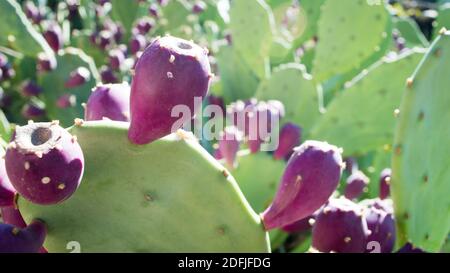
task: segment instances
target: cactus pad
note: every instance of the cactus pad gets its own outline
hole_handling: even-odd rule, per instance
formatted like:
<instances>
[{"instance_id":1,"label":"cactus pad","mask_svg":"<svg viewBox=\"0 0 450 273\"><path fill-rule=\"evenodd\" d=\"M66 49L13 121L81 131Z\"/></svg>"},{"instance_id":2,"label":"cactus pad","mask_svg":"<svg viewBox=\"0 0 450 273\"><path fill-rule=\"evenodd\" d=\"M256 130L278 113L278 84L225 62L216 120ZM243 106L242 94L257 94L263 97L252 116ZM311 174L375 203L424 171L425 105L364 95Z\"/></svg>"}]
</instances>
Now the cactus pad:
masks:
<instances>
[{"instance_id":1,"label":"cactus pad","mask_svg":"<svg viewBox=\"0 0 450 273\"><path fill-rule=\"evenodd\" d=\"M86 102L90 94L92 89L96 84L96 79L98 79L98 73L94 64L91 58L84 54L81 50L73 48L69 48L58 54L57 59L58 66L55 70L39 75L39 84L44 90L42 98L46 105L47 112L49 119L60 120L63 125L70 125L75 117L84 117L84 110L81 104ZM69 79L70 73L80 67L83 67L89 69L90 73L89 81L77 87L68 89L64 87L65 82ZM65 108L61 108L57 106L57 102L60 97L66 95L71 95L75 96L75 105Z\"/></svg>"},{"instance_id":2,"label":"cactus pad","mask_svg":"<svg viewBox=\"0 0 450 273\"><path fill-rule=\"evenodd\" d=\"M391 191L394 202L400 246L410 240L413 245L430 252L437 252L443 244L450 229L450 204L449 200L450 188L448 183L450 179L450 172L447 161L450 150L449 142L450 128L450 113L447 108L450 103L448 68L450 61L450 31L442 34L436 40L412 77L408 81L408 87L405 91L400 109L400 115L396 130L393 150Z\"/></svg>"},{"instance_id":3,"label":"cactus pad","mask_svg":"<svg viewBox=\"0 0 450 273\"><path fill-rule=\"evenodd\" d=\"M82 252L264 252L270 251L268 244L268 234L264 232L258 216L250 207L244 198L232 176L200 146L192 136L182 131L148 145L135 146L130 143L127 138L128 123L108 121L95 121L72 127L69 131L76 136L84 152L86 167L82 184L72 198L57 206L39 206L31 204L20 198L19 206L26 221L36 218L44 220L48 226L49 231L45 246L51 252L67 252L66 246L69 241L76 241L80 243Z\"/></svg>"},{"instance_id":4,"label":"cactus pad","mask_svg":"<svg viewBox=\"0 0 450 273\"><path fill-rule=\"evenodd\" d=\"M0 17L0 33L3 33L0 37L0 45L7 47L29 56L36 57L38 53L45 52L49 58L54 58L53 52L43 37L34 28L23 12L19 4L14 0L5 0L0 2L0 9L3 13Z\"/></svg>"},{"instance_id":5,"label":"cactus pad","mask_svg":"<svg viewBox=\"0 0 450 273\"><path fill-rule=\"evenodd\" d=\"M395 118L394 111L399 107L405 81L414 70L423 55L422 53L412 51L402 55L395 59L387 59L380 61L367 71L360 75L351 83L349 88L338 94L329 106L326 112L316 124L311 133L310 138L324 140L344 148L344 155L363 154L387 144L392 144Z\"/></svg>"},{"instance_id":6,"label":"cactus pad","mask_svg":"<svg viewBox=\"0 0 450 273\"><path fill-rule=\"evenodd\" d=\"M280 100L284 105L286 110L285 121L295 123L303 128L305 133L310 130L316 119L320 116L318 94L315 85L310 75L307 74L303 65L295 64L288 64L277 67L269 79L261 83L255 96L258 100Z\"/></svg>"},{"instance_id":7,"label":"cactus pad","mask_svg":"<svg viewBox=\"0 0 450 273\"><path fill-rule=\"evenodd\" d=\"M375 62L379 57L383 56L385 51L390 43L390 38L392 25L391 18L384 4L369 4L369 1L341 0L333 0L325 2L321 9L321 16L319 20L318 31L319 42L317 48L316 57L314 63L313 74L320 83L336 75L352 73L352 71L369 66L371 61Z\"/></svg>"},{"instance_id":8,"label":"cactus pad","mask_svg":"<svg viewBox=\"0 0 450 273\"><path fill-rule=\"evenodd\" d=\"M273 15L269 6L262 0L247 0L245 1L233 1L231 5L230 14L230 27L234 44L239 52L241 53L243 58L247 63L255 72L260 78L265 78L266 74L267 58L269 54L272 43L275 24Z\"/></svg>"}]
</instances>

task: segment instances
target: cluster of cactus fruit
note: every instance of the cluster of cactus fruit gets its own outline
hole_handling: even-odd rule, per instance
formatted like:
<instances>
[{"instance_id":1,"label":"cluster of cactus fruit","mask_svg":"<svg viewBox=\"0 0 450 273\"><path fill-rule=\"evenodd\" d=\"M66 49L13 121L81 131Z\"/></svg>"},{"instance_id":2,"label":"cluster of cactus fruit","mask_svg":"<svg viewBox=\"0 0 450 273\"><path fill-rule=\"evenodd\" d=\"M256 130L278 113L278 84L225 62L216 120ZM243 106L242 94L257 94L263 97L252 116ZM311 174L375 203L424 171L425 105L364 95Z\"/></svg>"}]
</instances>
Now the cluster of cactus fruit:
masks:
<instances>
[{"instance_id":1,"label":"cluster of cactus fruit","mask_svg":"<svg viewBox=\"0 0 450 273\"><path fill-rule=\"evenodd\" d=\"M0 145L2 156L0 160L0 252L69 252L74 242L82 252L339 252L372 253L443 251L450 229L450 175L447 171L449 105L450 31L448 5L440 6L435 31L427 38L411 18L402 16L405 12L385 1L325 0L90 0L32 1L5 0L0 3ZM180 117L173 112L181 105L187 114Z\"/></svg>"}]
</instances>

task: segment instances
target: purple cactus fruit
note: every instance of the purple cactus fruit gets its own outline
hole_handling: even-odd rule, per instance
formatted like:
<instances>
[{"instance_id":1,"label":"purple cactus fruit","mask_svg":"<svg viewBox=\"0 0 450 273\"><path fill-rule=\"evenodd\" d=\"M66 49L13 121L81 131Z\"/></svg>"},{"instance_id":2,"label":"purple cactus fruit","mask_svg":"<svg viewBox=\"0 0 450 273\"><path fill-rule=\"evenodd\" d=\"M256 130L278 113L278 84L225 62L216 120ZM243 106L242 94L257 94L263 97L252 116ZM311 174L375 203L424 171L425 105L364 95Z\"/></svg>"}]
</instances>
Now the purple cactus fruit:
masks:
<instances>
[{"instance_id":1,"label":"purple cactus fruit","mask_svg":"<svg viewBox=\"0 0 450 273\"><path fill-rule=\"evenodd\" d=\"M43 72L45 72L50 71L55 69L57 65L55 60L50 59L45 53L39 53L38 55L37 70L42 73Z\"/></svg>"},{"instance_id":2,"label":"purple cactus fruit","mask_svg":"<svg viewBox=\"0 0 450 273\"><path fill-rule=\"evenodd\" d=\"M108 30L103 30L99 32L98 42L98 46L102 49L104 50L110 45L111 45L113 38L113 34Z\"/></svg>"},{"instance_id":3,"label":"purple cactus fruit","mask_svg":"<svg viewBox=\"0 0 450 273\"><path fill-rule=\"evenodd\" d=\"M114 73L114 72L110 67L104 66L100 68L100 76L103 83L107 84L118 83L119 81L119 80Z\"/></svg>"},{"instance_id":4,"label":"purple cactus fruit","mask_svg":"<svg viewBox=\"0 0 450 273\"><path fill-rule=\"evenodd\" d=\"M351 157L346 157L345 159L344 157L345 168L345 172L346 172L350 175L354 172L356 172L359 168L358 163L356 159L357 158Z\"/></svg>"},{"instance_id":5,"label":"purple cactus fruit","mask_svg":"<svg viewBox=\"0 0 450 273\"><path fill-rule=\"evenodd\" d=\"M355 171L347 178L345 190L345 197L349 199L355 199L359 197L363 192L367 191L367 186L369 183L369 179L363 172L359 171Z\"/></svg>"},{"instance_id":6,"label":"purple cactus fruit","mask_svg":"<svg viewBox=\"0 0 450 273\"><path fill-rule=\"evenodd\" d=\"M217 149L213 151L215 152L214 153L213 155L216 160L220 160L223 159L223 156L220 150L221 149Z\"/></svg>"},{"instance_id":7,"label":"purple cactus fruit","mask_svg":"<svg viewBox=\"0 0 450 273\"><path fill-rule=\"evenodd\" d=\"M155 4L154 3L150 5L149 10L148 10L150 15L155 18L158 18L160 16L159 7Z\"/></svg>"},{"instance_id":8,"label":"purple cactus fruit","mask_svg":"<svg viewBox=\"0 0 450 273\"><path fill-rule=\"evenodd\" d=\"M390 194L390 188L391 174L391 170L390 168L386 168L381 172L380 179L380 184L379 195L380 199L387 199Z\"/></svg>"},{"instance_id":9,"label":"purple cactus fruit","mask_svg":"<svg viewBox=\"0 0 450 273\"><path fill-rule=\"evenodd\" d=\"M356 253L363 253L366 249L366 238L370 232L369 231L363 213L363 208L349 200L344 198L338 199L330 199L328 203L320 212L317 216L312 231L312 247L321 252Z\"/></svg>"},{"instance_id":10,"label":"purple cactus fruit","mask_svg":"<svg viewBox=\"0 0 450 273\"><path fill-rule=\"evenodd\" d=\"M21 214L18 208L17 208L13 205L14 206L2 207L0 208L1 210L1 219L2 217L4 223L7 224L13 225L20 228L24 228L26 227L26 223Z\"/></svg>"},{"instance_id":11,"label":"purple cactus fruit","mask_svg":"<svg viewBox=\"0 0 450 273\"><path fill-rule=\"evenodd\" d=\"M64 94L59 97L58 98L56 102L56 106L61 109L65 109L67 108L74 107L76 104L76 96L72 94L68 93Z\"/></svg>"},{"instance_id":12,"label":"purple cactus fruit","mask_svg":"<svg viewBox=\"0 0 450 273\"><path fill-rule=\"evenodd\" d=\"M293 149L301 143L301 128L293 123L286 123L282 128L279 137L279 144L273 155L275 159L280 160L285 158L291 154Z\"/></svg>"},{"instance_id":13,"label":"purple cactus fruit","mask_svg":"<svg viewBox=\"0 0 450 273\"><path fill-rule=\"evenodd\" d=\"M2 53L0 53L0 68L2 68L7 65L8 61L8 60L7 56Z\"/></svg>"},{"instance_id":14,"label":"purple cactus fruit","mask_svg":"<svg viewBox=\"0 0 450 273\"><path fill-rule=\"evenodd\" d=\"M396 252L399 253L427 253L421 249L416 247L411 243L408 242L401 248Z\"/></svg>"},{"instance_id":15,"label":"purple cactus fruit","mask_svg":"<svg viewBox=\"0 0 450 273\"><path fill-rule=\"evenodd\" d=\"M218 96L212 95L208 95L207 98L208 105L214 105L220 107L220 108L222 111L222 116L225 116L226 113L225 108L226 108L225 105L223 98Z\"/></svg>"},{"instance_id":16,"label":"purple cactus fruit","mask_svg":"<svg viewBox=\"0 0 450 273\"><path fill-rule=\"evenodd\" d=\"M0 224L0 253L39 253L45 240L46 235L47 231L45 224L41 221L35 220L29 225L25 228L19 228L12 225L6 224Z\"/></svg>"},{"instance_id":17,"label":"purple cactus fruit","mask_svg":"<svg viewBox=\"0 0 450 273\"><path fill-rule=\"evenodd\" d=\"M13 79L16 74L15 70L14 69L9 62L5 66L1 67L2 73L2 79Z\"/></svg>"},{"instance_id":18,"label":"purple cactus fruit","mask_svg":"<svg viewBox=\"0 0 450 273\"><path fill-rule=\"evenodd\" d=\"M60 27L56 22L51 22L47 27L43 34L43 35L45 39L49 45L53 50L53 51L58 52L63 46L63 38L62 31Z\"/></svg>"},{"instance_id":19,"label":"purple cactus fruit","mask_svg":"<svg viewBox=\"0 0 450 273\"><path fill-rule=\"evenodd\" d=\"M109 63L111 68L115 70L120 70L120 69L123 65L125 61L125 55L123 51L119 49L114 49L109 52Z\"/></svg>"},{"instance_id":20,"label":"purple cactus fruit","mask_svg":"<svg viewBox=\"0 0 450 273\"><path fill-rule=\"evenodd\" d=\"M86 83L90 78L90 72L87 68L83 67L78 67L78 68L71 72L68 79L64 84L65 88L75 88L80 86Z\"/></svg>"},{"instance_id":21,"label":"purple cactus fruit","mask_svg":"<svg viewBox=\"0 0 450 273\"><path fill-rule=\"evenodd\" d=\"M5 167L5 161L3 158L3 153L0 159L0 207L4 207L13 206L16 192L11 183L7 175ZM1 152L4 153L3 149Z\"/></svg>"},{"instance_id":22,"label":"purple cactus fruit","mask_svg":"<svg viewBox=\"0 0 450 273\"><path fill-rule=\"evenodd\" d=\"M31 103L26 103L22 108L21 113L24 118L28 120L33 120L38 119L44 116L45 114L46 113L44 108L36 103L30 102Z\"/></svg>"},{"instance_id":23,"label":"purple cactus fruit","mask_svg":"<svg viewBox=\"0 0 450 273\"><path fill-rule=\"evenodd\" d=\"M143 18L139 20L136 25L136 29L138 30L140 34L145 35L153 28L153 21L148 18Z\"/></svg>"},{"instance_id":24,"label":"purple cactus fruit","mask_svg":"<svg viewBox=\"0 0 450 273\"><path fill-rule=\"evenodd\" d=\"M130 52L133 54L135 54L140 51L143 50L146 44L146 40L144 36L140 34L135 34L131 39L129 45Z\"/></svg>"},{"instance_id":25,"label":"purple cactus fruit","mask_svg":"<svg viewBox=\"0 0 450 273\"><path fill-rule=\"evenodd\" d=\"M85 112L85 120L101 120L106 118L117 121L129 121L129 110L130 88L127 82L120 84L115 84L101 85L97 86L90 96L87 102Z\"/></svg>"},{"instance_id":26,"label":"purple cactus fruit","mask_svg":"<svg viewBox=\"0 0 450 273\"><path fill-rule=\"evenodd\" d=\"M136 66L131 88L131 122L128 137L134 144L143 144L148 143L167 135L180 128L172 128L179 118L171 113L175 106L181 106L190 110L190 117L184 117L184 123L194 116L194 102L196 98L204 98L207 94L212 76L207 51L192 42L170 36L166 36L154 40L139 59Z\"/></svg>"},{"instance_id":27,"label":"purple cactus fruit","mask_svg":"<svg viewBox=\"0 0 450 273\"><path fill-rule=\"evenodd\" d=\"M320 208L329 198L337 187L341 176L343 165L340 149L325 142L313 141L306 141L300 146L294 149L294 152L288 162L282 177L278 191L272 204L261 216L263 220L266 230L285 226L300 220L310 215Z\"/></svg>"},{"instance_id":28,"label":"purple cactus fruit","mask_svg":"<svg viewBox=\"0 0 450 273\"><path fill-rule=\"evenodd\" d=\"M205 11L207 7L207 5L202 1L196 1L193 6L192 8L192 12L195 14L199 14Z\"/></svg>"},{"instance_id":29,"label":"purple cactus fruit","mask_svg":"<svg viewBox=\"0 0 450 273\"><path fill-rule=\"evenodd\" d=\"M365 213L365 217L368 228L370 230L370 234L367 237L367 242L368 247L371 242L379 243L379 253L391 253L394 247L395 239L395 223L394 218L392 213L389 213L384 210L375 207L375 206L371 206L366 208ZM371 249L366 249L366 252L371 252Z\"/></svg>"},{"instance_id":30,"label":"purple cactus fruit","mask_svg":"<svg viewBox=\"0 0 450 273\"><path fill-rule=\"evenodd\" d=\"M27 17L27 18L31 19L31 20L34 24L38 24L42 21L43 17L39 8L31 1L26 1L24 5L24 10Z\"/></svg>"},{"instance_id":31,"label":"purple cactus fruit","mask_svg":"<svg viewBox=\"0 0 450 273\"><path fill-rule=\"evenodd\" d=\"M45 123L30 123L26 126L16 127L14 139L9 145L6 154L5 160L7 173L12 184L19 194L31 202L43 205L47 205L59 203L69 198L79 186L84 169L84 159L82 151L74 136L58 125L58 122L47 122Z\"/></svg>"},{"instance_id":32,"label":"purple cactus fruit","mask_svg":"<svg viewBox=\"0 0 450 273\"><path fill-rule=\"evenodd\" d=\"M225 128L223 132L222 131L220 135L219 146L220 155L224 158L227 168L232 169L236 168L236 161L237 153L239 150L240 142L242 139L242 134L235 126L230 126Z\"/></svg>"},{"instance_id":33,"label":"purple cactus fruit","mask_svg":"<svg viewBox=\"0 0 450 273\"><path fill-rule=\"evenodd\" d=\"M41 93L42 93L42 88L36 84L36 83L31 80L27 80L22 84L21 89L21 94L26 97L37 96Z\"/></svg>"}]
</instances>

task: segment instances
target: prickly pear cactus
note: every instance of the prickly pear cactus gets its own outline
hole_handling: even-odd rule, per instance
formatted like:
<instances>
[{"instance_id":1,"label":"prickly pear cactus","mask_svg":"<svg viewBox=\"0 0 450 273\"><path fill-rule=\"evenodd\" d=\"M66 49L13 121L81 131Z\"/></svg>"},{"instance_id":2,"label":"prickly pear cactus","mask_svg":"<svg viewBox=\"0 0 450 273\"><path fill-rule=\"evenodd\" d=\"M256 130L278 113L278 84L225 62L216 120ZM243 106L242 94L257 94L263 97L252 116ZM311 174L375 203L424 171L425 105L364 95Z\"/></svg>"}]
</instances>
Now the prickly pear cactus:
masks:
<instances>
[{"instance_id":1,"label":"prickly pear cactus","mask_svg":"<svg viewBox=\"0 0 450 273\"><path fill-rule=\"evenodd\" d=\"M139 1L135 1L111 0L111 14L112 18L120 22L124 28L126 32L125 33L126 37L131 37L131 29L136 18L137 18L139 10Z\"/></svg>"},{"instance_id":2,"label":"prickly pear cactus","mask_svg":"<svg viewBox=\"0 0 450 273\"><path fill-rule=\"evenodd\" d=\"M57 55L57 62L58 66L55 70L39 75L39 83L44 91L42 98L46 105L47 114L50 119L59 120L64 125L69 125L73 123L74 117L84 117L84 109L81 104L86 102L90 94L92 89L96 84L99 77L97 70L91 58L84 54L80 49L68 48ZM65 83L69 78L71 73L79 67L87 68L90 72L89 80L85 83L79 86L72 88L66 88ZM58 100L64 96L72 98L71 105L62 107L58 104Z\"/></svg>"},{"instance_id":3,"label":"prickly pear cactus","mask_svg":"<svg viewBox=\"0 0 450 273\"><path fill-rule=\"evenodd\" d=\"M312 73L318 82L322 82L336 75L344 75L350 73L350 78L356 74L362 69L377 61L384 54L390 43L390 39L392 26L391 17L383 2L376 4L376 1L334 0L325 2L321 9L321 14L318 25L318 44Z\"/></svg>"},{"instance_id":4,"label":"prickly pear cactus","mask_svg":"<svg viewBox=\"0 0 450 273\"><path fill-rule=\"evenodd\" d=\"M300 46L301 44L317 35L318 26L318 22L320 17L322 7L325 1L326 0L305 0L300 2L300 8L301 12L305 19L306 26L302 34L296 39L294 43L296 46Z\"/></svg>"},{"instance_id":5,"label":"prickly pear cactus","mask_svg":"<svg viewBox=\"0 0 450 273\"><path fill-rule=\"evenodd\" d=\"M284 104L286 111L284 120L301 125L305 133L310 129L320 114L319 109L319 102L317 90L311 76L307 74L303 65L295 64L286 64L276 68L270 78L261 83L255 96L258 100L279 100Z\"/></svg>"},{"instance_id":6,"label":"prickly pear cactus","mask_svg":"<svg viewBox=\"0 0 450 273\"><path fill-rule=\"evenodd\" d=\"M267 74L268 64L268 57L273 38L273 34L275 25L274 18L271 10L263 0L248 0L246 1L234 1L231 3L230 16L230 26L233 42L237 49L241 54L245 62L252 68L259 78L265 78Z\"/></svg>"},{"instance_id":7,"label":"prickly pear cactus","mask_svg":"<svg viewBox=\"0 0 450 273\"><path fill-rule=\"evenodd\" d=\"M415 46L424 47L429 47L429 42L421 31L419 27L415 21L408 17L401 17L399 18L394 18L393 20L394 24L394 28L398 30L400 34L406 41L406 46L411 48Z\"/></svg>"},{"instance_id":8,"label":"prickly pear cactus","mask_svg":"<svg viewBox=\"0 0 450 273\"><path fill-rule=\"evenodd\" d=\"M248 154L239 156L237 161L238 163L237 168L231 172L236 179L240 187L253 209L257 212L262 212L269 206L277 190L279 182L282 176L285 165L284 161L279 160L275 160L269 155L265 153L258 153L254 154Z\"/></svg>"},{"instance_id":9,"label":"prickly pear cactus","mask_svg":"<svg viewBox=\"0 0 450 273\"><path fill-rule=\"evenodd\" d=\"M49 58L54 58L53 52L43 37L35 30L17 2L14 0L5 0L0 2L0 9L3 13L0 17L0 36L0 45L20 52L20 53L34 57L41 52L45 52Z\"/></svg>"},{"instance_id":10,"label":"prickly pear cactus","mask_svg":"<svg viewBox=\"0 0 450 273\"><path fill-rule=\"evenodd\" d=\"M81 252L265 252L270 251L267 234L263 229L259 217L250 207L240 191L233 177L198 144L196 140L186 133L177 133L148 145L139 146L133 145L127 139L127 123L107 121L86 122L71 128L70 132L76 136L84 152L86 167L82 184L72 198L57 206L39 206L31 204L20 198L18 203L26 221L37 218L46 222L49 231L45 246L51 252L67 252L66 245L73 240L81 244Z\"/></svg>"},{"instance_id":11,"label":"prickly pear cactus","mask_svg":"<svg viewBox=\"0 0 450 273\"><path fill-rule=\"evenodd\" d=\"M258 87L258 77L248 65L240 60L242 60L241 54L236 50L234 46L224 46L220 48L217 57L217 61L220 68L220 72L219 70L223 91L222 91L226 104L241 99L248 99L253 97Z\"/></svg>"},{"instance_id":12,"label":"prickly pear cactus","mask_svg":"<svg viewBox=\"0 0 450 273\"><path fill-rule=\"evenodd\" d=\"M450 3L446 3L439 8L438 12L438 16L435 22L435 35L438 35L440 30L445 27L445 28L450 29Z\"/></svg>"},{"instance_id":13,"label":"prickly pear cactus","mask_svg":"<svg viewBox=\"0 0 450 273\"><path fill-rule=\"evenodd\" d=\"M447 108L450 103L448 68L450 61L450 31L442 34L436 40L414 74L408 81L402 102L394 140L394 153L392 163L391 191L393 196L399 237L398 245L402 245L407 241L424 250L434 252L439 251L445 240L450 229L450 205L449 201L450 189L448 182L450 178L447 161L450 148L447 144L450 131L448 125L450 121L450 113Z\"/></svg>"},{"instance_id":14,"label":"prickly pear cactus","mask_svg":"<svg viewBox=\"0 0 450 273\"><path fill-rule=\"evenodd\" d=\"M395 118L394 112L399 106L402 94L402 88L408 76L413 72L423 55L420 51L412 51L403 54L393 59L384 59L360 75L351 83L349 88L338 94L328 107L327 111L315 125L310 135L312 139L326 140L343 148L345 155L363 154L384 146L385 144L392 145Z\"/></svg>"}]
</instances>

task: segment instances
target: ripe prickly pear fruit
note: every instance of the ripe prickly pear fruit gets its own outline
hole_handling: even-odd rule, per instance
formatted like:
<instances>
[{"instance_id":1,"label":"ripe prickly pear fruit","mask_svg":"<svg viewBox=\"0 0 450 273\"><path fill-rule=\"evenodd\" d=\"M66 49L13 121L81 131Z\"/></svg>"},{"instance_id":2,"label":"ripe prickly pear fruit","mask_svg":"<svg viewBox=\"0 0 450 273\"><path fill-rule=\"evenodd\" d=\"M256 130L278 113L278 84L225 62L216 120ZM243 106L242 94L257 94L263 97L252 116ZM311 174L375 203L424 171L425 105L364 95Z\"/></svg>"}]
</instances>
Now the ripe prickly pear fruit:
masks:
<instances>
[{"instance_id":1,"label":"ripe prickly pear fruit","mask_svg":"<svg viewBox=\"0 0 450 273\"><path fill-rule=\"evenodd\" d=\"M143 50L146 44L146 40L144 36L140 34L135 34L131 39L129 43L129 48L131 53L134 54L135 54L140 51Z\"/></svg>"},{"instance_id":2,"label":"ripe prickly pear fruit","mask_svg":"<svg viewBox=\"0 0 450 273\"><path fill-rule=\"evenodd\" d=\"M21 87L21 94L26 97L37 96L41 93L42 93L42 88L36 84L36 83L31 80L28 80L24 82Z\"/></svg>"},{"instance_id":3,"label":"ripe prickly pear fruit","mask_svg":"<svg viewBox=\"0 0 450 273\"><path fill-rule=\"evenodd\" d=\"M67 108L74 107L76 104L76 96L72 94L68 93L62 94L64 95L59 96L56 102L56 106L61 109L65 109Z\"/></svg>"},{"instance_id":4,"label":"ripe prickly pear fruit","mask_svg":"<svg viewBox=\"0 0 450 273\"><path fill-rule=\"evenodd\" d=\"M101 120L105 118L118 121L129 121L129 109L130 87L127 82L120 84L110 84L97 86L88 99L85 110L85 120L89 121L92 120Z\"/></svg>"},{"instance_id":5,"label":"ripe prickly pear fruit","mask_svg":"<svg viewBox=\"0 0 450 273\"><path fill-rule=\"evenodd\" d=\"M136 28L140 34L145 35L153 28L153 22L148 18L141 18L136 25Z\"/></svg>"},{"instance_id":6,"label":"ripe prickly pear fruit","mask_svg":"<svg viewBox=\"0 0 450 273\"><path fill-rule=\"evenodd\" d=\"M21 113L24 118L28 120L32 120L40 118L44 116L45 114L45 110L42 106L32 102L28 102L30 103L26 103L22 108Z\"/></svg>"},{"instance_id":7,"label":"ripe prickly pear fruit","mask_svg":"<svg viewBox=\"0 0 450 273\"><path fill-rule=\"evenodd\" d=\"M14 138L8 147L5 159L7 173L13 186L21 196L34 203L43 205L47 205L59 203L69 198L79 186L84 169L84 159L82 151L76 139L76 136L73 136L55 122L48 122L44 123L32 123L21 127L17 126L15 131Z\"/></svg>"},{"instance_id":8,"label":"ripe prickly pear fruit","mask_svg":"<svg viewBox=\"0 0 450 273\"><path fill-rule=\"evenodd\" d=\"M100 69L100 74L102 82L106 84L118 83L119 81L114 72L110 67L104 66Z\"/></svg>"},{"instance_id":9,"label":"ripe prickly pear fruit","mask_svg":"<svg viewBox=\"0 0 450 273\"><path fill-rule=\"evenodd\" d=\"M345 168L345 172L349 174L350 175L354 172L356 172L359 168L358 163L356 159L357 158L351 157L346 157L345 159L344 157Z\"/></svg>"},{"instance_id":10,"label":"ripe prickly pear fruit","mask_svg":"<svg viewBox=\"0 0 450 273\"><path fill-rule=\"evenodd\" d=\"M11 183L7 175L5 167L5 161L3 157L4 152L2 148L1 152L2 154L0 160L0 207L5 207L14 205L15 194L16 192Z\"/></svg>"},{"instance_id":11,"label":"ripe prickly pear fruit","mask_svg":"<svg viewBox=\"0 0 450 273\"><path fill-rule=\"evenodd\" d=\"M301 128L293 123L286 123L282 128L280 132L279 139L279 144L273 155L275 159L280 160L286 158L291 155L292 151L296 146L300 145L301 139Z\"/></svg>"},{"instance_id":12,"label":"ripe prickly pear fruit","mask_svg":"<svg viewBox=\"0 0 450 273\"><path fill-rule=\"evenodd\" d=\"M8 224L0 224L0 253L38 253L44 243L47 231L44 223L36 220L26 227L22 229Z\"/></svg>"},{"instance_id":13,"label":"ripe prickly pear fruit","mask_svg":"<svg viewBox=\"0 0 450 273\"><path fill-rule=\"evenodd\" d=\"M230 126L225 128L223 132L221 132L220 136L219 145L219 149L221 157L225 159L226 164L228 169L234 169L236 166L236 157L239 150L240 142L242 137L241 133L235 126Z\"/></svg>"},{"instance_id":14,"label":"ripe prickly pear fruit","mask_svg":"<svg viewBox=\"0 0 450 273\"><path fill-rule=\"evenodd\" d=\"M372 242L378 243L380 248L378 250L382 253L391 253L394 247L395 239L395 223L394 219L393 214L386 211L373 205L366 208L365 213L365 217L368 228L370 233L367 237L367 246ZM370 249L366 249L366 252L371 252Z\"/></svg>"},{"instance_id":15,"label":"ripe prickly pear fruit","mask_svg":"<svg viewBox=\"0 0 450 273\"><path fill-rule=\"evenodd\" d=\"M43 34L43 35L45 39L49 45L53 50L53 51L58 52L63 46L63 36L62 31L60 27L56 22L51 22L47 27Z\"/></svg>"},{"instance_id":16,"label":"ripe prickly pear fruit","mask_svg":"<svg viewBox=\"0 0 450 273\"><path fill-rule=\"evenodd\" d=\"M196 1L192 8L192 12L195 14L199 14L203 12L204 12L207 7L205 3L202 1Z\"/></svg>"},{"instance_id":17,"label":"ripe prickly pear fruit","mask_svg":"<svg viewBox=\"0 0 450 273\"><path fill-rule=\"evenodd\" d=\"M26 227L26 223L21 214L19 210L19 209L14 206L9 206L7 207L1 207L1 216L3 220L4 223L7 224L13 225L20 228L24 228Z\"/></svg>"},{"instance_id":18,"label":"ripe prickly pear fruit","mask_svg":"<svg viewBox=\"0 0 450 273\"><path fill-rule=\"evenodd\" d=\"M82 85L89 81L90 77L90 72L87 68L83 67L78 67L77 69L71 72L68 80L64 83L65 88L74 88Z\"/></svg>"},{"instance_id":19,"label":"ripe prickly pear fruit","mask_svg":"<svg viewBox=\"0 0 450 273\"><path fill-rule=\"evenodd\" d=\"M380 199L385 199L389 196L390 192L391 171L391 169L390 168L386 168L381 172L380 179L380 186L379 195Z\"/></svg>"},{"instance_id":20,"label":"ripe prickly pear fruit","mask_svg":"<svg viewBox=\"0 0 450 273\"><path fill-rule=\"evenodd\" d=\"M270 207L261 215L264 225L267 230L285 226L300 220L310 215L320 208L326 202L337 187L342 173L343 164L340 150L336 147L325 142L313 141L306 141L300 146L294 149L294 153L289 160L283 174L279 188L274 200Z\"/></svg>"},{"instance_id":21,"label":"ripe prickly pear fruit","mask_svg":"<svg viewBox=\"0 0 450 273\"><path fill-rule=\"evenodd\" d=\"M43 72L45 72L50 71L55 69L57 65L56 61L51 59L44 53L39 53L38 55L37 70L42 73Z\"/></svg>"},{"instance_id":22,"label":"ripe prickly pear fruit","mask_svg":"<svg viewBox=\"0 0 450 273\"><path fill-rule=\"evenodd\" d=\"M132 81L130 102L131 122L128 137L134 144L146 144L169 134L178 128L172 128L174 123L180 118L173 115L172 111L175 106L182 106L184 111L186 107L190 110L190 116L184 118L184 123L194 116L194 98L204 98L207 94L212 76L207 51L194 43L176 37L166 36L155 39L138 60L135 69L135 74Z\"/></svg>"},{"instance_id":23,"label":"ripe prickly pear fruit","mask_svg":"<svg viewBox=\"0 0 450 273\"><path fill-rule=\"evenodd\" d=\"M362 207L349 200L344 198L338 199L330 199L328 203L320 212L317 216L312 231L312 247L321 252L356 253L363 253L366 249L366 239L369 233L366 221L364 216Z\"/></svg>"},{"instance_id":24,"label":"ripe prickly pear fruit","mask_svg":"<svg viewBox=\"0 0 450 273\"><path fill-rule=\"evenodd\" d=\"M363 172L359 171L355 171L347 178L345 190L345 197L349 199L355 199L359 197L363 192L367 191L367 186L369 183L369 179Z\"/></svg>"},{"instance_id":25,"label":"ripe prickly pear fruit","mask_svg":"<svg viewBox=\"0 0 450 273\"><path fill-rule=\"evenodd\" d=\"M125 61L125 55L123 51L119 49L114 49L109 52L109 63L112 69L116 70L120 70L120 69L123 65Z\"/></svg>"}]
</instances>

